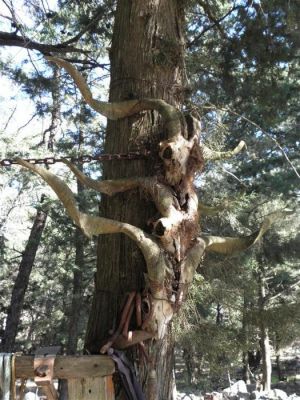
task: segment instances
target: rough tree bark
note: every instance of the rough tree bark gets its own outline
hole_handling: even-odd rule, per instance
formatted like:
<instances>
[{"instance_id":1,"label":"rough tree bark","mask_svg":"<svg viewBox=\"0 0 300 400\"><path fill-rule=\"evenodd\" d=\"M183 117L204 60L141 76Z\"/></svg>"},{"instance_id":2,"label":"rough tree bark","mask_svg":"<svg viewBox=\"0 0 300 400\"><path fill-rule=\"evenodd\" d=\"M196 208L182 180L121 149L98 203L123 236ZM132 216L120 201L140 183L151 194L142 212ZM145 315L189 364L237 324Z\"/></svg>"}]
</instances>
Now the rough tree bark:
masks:
<instances>
[{"instance_id":1,"label":"rough tree bark","mask_svg":"<svg viewBox=\"0 0 300 400\"><path fill-rule=\"evenodd\" d=\"M173 0L134 0L130 1L119 1L116 13L112 46L110 54L111 60L110 102L149 97L163 99L179 108L183 100L184 70L183 49L183 17L180 2ZM145 272L145 261L134 243L126 237L119 235L99 237L96 289L86 337L86 347L93 352L99 352L101 345L107 340L108 332L117 325L120 312L120 304L126 292L144 288L143 272ZM137 119L135 116L117 121L108 121L105 152L110 153L126 152L142 149L145 144L150 149L157 151L158 142L163 139L160 135L161 131L159 118L152 110ZM101 205L101 216L128 222L145 230L146 222L157 212L152 204L143 196L139 195L136 190L107 199L103 198ZM159 399L170 400L173 384L172 370L173 350L173 341L170 333L164 340L151 345L151 352L155 357L158 381ZM127 161L104 164L103 179L115 179L129 177L156 175L153 159L143 161Z\"/></svg>"},{"instance_id":2,"label":"rough tree bark","mask_svg":"<svg viewBox=\"0 0 300 400\"><path fill-rule=\"evenodd\" d=\"M36 255L39 246L46 221L47 213L40 207L38 210L34 220L28 240L23 253L15 283L13 287L10 305L7 315L6 325L1 344L1 351L6 352L11 352L15 351L15 342L19 323L23 306L25 294ZM41 204L43 199L42 197Z\"/></svg>"}]
</instances>

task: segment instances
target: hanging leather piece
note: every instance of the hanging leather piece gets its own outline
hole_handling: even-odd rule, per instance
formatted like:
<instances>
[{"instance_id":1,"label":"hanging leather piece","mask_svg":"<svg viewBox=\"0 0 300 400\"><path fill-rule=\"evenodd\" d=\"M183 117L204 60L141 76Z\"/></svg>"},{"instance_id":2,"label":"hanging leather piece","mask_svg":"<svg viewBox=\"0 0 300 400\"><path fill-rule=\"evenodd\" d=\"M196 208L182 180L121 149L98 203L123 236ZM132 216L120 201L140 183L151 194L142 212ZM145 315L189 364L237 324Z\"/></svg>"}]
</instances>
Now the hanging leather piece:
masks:
<instances>
[{"instance_id":1,"label":"hanging leather piece","mask_svg":"<svg viewBox=\"0 0 300 400\"><path fill-rule=\"evenodd\" d=\"M142 390L141 386L137 380L133 367L123 352L110 348L107 353L113 360L116 364L118 369L126 396L127 400L147 400Z\"/></svg>"}]
</instances>

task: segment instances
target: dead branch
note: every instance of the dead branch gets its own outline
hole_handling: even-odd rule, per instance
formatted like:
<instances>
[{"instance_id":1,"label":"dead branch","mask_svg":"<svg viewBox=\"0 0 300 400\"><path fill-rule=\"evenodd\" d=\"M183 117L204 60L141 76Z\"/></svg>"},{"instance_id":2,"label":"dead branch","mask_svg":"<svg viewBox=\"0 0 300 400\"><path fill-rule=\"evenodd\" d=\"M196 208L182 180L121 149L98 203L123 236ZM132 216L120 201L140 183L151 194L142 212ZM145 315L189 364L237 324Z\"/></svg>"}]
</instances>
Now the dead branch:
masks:
<instances>
[{"instance_id":1,"label":"dead branch","mask_svg":"<svg viewBox=\"0 0 300 400\"><path fill-rule=\"evenodd\" d=\"M4 131L6 130L8 126L16 111L17 107L18 106L15 106L8 118L3 128L1 129Z\"/></svg>"}]
</instances>

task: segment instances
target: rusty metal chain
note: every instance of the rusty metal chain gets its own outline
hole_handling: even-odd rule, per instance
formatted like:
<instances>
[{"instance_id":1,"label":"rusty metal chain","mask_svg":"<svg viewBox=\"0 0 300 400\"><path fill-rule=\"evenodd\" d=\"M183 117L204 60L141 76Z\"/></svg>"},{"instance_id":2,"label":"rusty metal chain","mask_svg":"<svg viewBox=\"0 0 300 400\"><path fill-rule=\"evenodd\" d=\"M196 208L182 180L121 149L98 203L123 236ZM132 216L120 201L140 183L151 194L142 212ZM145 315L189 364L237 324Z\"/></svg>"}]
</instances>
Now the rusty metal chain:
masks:
<instances>
[{"instance_id":1,"label":"rusty metal chain","mask_svg":"<svg viewBox=\"0 0 300 400\"><path fill-rule=\"evenodd\" d=\"M100 154L95 156L87 155L82 155L77 157L69 156L56 158L56 157L35 158L23 159L32 164L39 164L50 165L61 162L66 159L73 163L89 163L93 161L104 162L102 161L123 160L129 160L142 159L147 157L151 153L147 150L140 152L135 152L112 154ZM18 164L18 162L14 159L7 158L0 160L0 166L4 167L8 167L14 164Z\"/></svg>"}]
</instances>

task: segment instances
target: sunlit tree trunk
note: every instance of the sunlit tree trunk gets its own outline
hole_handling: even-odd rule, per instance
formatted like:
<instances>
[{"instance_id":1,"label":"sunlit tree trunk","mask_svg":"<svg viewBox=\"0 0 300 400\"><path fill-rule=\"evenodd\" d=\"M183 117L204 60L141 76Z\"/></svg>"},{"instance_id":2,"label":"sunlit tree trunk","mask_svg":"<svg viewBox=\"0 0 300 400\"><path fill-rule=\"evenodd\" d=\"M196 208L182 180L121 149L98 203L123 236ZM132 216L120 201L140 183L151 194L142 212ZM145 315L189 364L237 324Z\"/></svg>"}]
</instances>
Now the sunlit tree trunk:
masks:
<instances>
[{"instance_id":1,"label":"sunlit tree trunk","mask_svg":"<svg viewBox=\"0 0 300 400\"><path fill-rule=\"evenodd\" d=\"M110 101L150 97L164 99L169 103L179 107L183 100L184 66L183 55L184 45L182 32L183 24L183 15L181 2L174 0L133 0L129 1L118 1L111 51L111 68ZM99 352L100 347L109 335L109 330L116 327L120 313L120 304L126 292L143 289L145 266L144 259L134 243L124 236L118 235L105 235L99 238L98 251L98 261L95 293L87 331L86 342L87 349L94 353ZM118 121L108 121L105 149L106 153L119 153L140 150L147 148L157 154L158 142L164 138L158 115L152 111ZM171 333L162 341L153 341L147 344L152 363L144 369L139 359L139 377L147 392L146 399L172 399L173 378L172 374L173 354L173 341ZM152 204L136 191L133 191L107 199L104 195L101 203L100 212L102 216L128 222L136 226L146 229L148 219L156 213ZM136 176L148 176L156 174L156 158L147 160L106 162L103 168L103 179L113 179ZM156 379L149 378L151 369L156 371Z\"/></svg>"},{"instance_id":2,"label":"sunlit tree trunk","mask_svg":"<svg viewBox=\"0 0 300 400\"><path fill-rule=\"evenodd\" d=\"M264 318L264 314L266 302L266 284L265 279L262 272L259 277L259 299L260 321L260 341L262 357L262 382L263 390L268 391L271 389L271 376L272 372L271 353L269 334L269 331Z\"/></svg>"}]
</instances>

